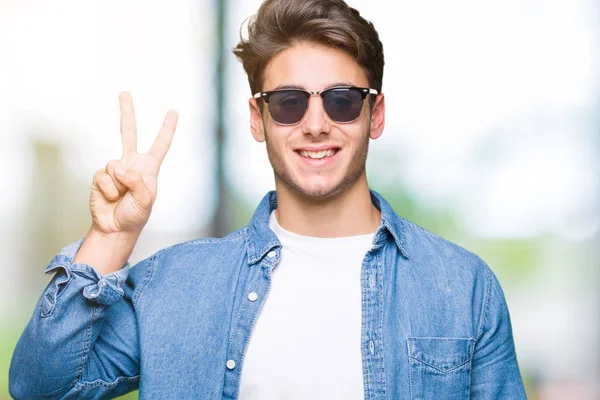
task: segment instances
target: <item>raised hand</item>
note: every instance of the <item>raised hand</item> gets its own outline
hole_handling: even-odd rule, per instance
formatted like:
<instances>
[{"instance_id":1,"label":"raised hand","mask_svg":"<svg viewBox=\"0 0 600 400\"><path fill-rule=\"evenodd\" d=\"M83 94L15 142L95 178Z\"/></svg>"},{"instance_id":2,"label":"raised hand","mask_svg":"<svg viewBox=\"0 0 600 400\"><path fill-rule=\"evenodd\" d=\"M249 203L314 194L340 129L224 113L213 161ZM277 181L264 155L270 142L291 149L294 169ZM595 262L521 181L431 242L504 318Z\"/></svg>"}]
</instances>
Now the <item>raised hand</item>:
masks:
<instances>
[{"instance_id":1,"label":"raised hand","mask_svg":"<svg viewBox=\"0 0 600 400\"><path fill-rule=\"evenodd\" d=\"M171 144L178 120L178 115L176 111L169 111L166 115L161 128L148 153L140 154L137 150L137 136L135 114L131 94L124 92L119 95L120 102L122 146L123 151L121 160L112 160L108 162L105 168L97 171L94 176L90 196L90 208L93 222L91 229L103 235L107 235L115 233L125 233L138 237L148 220L157 194L157 180L160 167Z\"/></svg>"}]
</instances>

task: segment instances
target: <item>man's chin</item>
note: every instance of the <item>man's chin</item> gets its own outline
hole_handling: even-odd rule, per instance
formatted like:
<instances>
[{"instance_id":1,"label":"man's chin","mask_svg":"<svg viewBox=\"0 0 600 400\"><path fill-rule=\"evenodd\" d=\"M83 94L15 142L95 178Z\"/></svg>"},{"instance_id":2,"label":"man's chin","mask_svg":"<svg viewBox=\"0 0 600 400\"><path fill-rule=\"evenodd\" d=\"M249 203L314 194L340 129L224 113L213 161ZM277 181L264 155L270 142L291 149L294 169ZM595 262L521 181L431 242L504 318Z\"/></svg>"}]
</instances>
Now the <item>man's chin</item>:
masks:
<instances>
[{"instance_id":1,"label":"man's chin","mask_svg":"<svg viewBox=\"0 0 600 400\"><path fill-rule=\"evenodd\" d=\"M305 198L308 200L319 201L323 201L328 200L334 198L338 195L343 191L341 185L308 185L304 186L298 185L294 185L297 186L293 188L300 196Z\"/></svg>"},{"instance_id":2,"label":"man's chin","mask_svg":"<svg viewBox=\"0 0 600 400\"><path fill-rule=\"evenodd\" d=\"M276 173L276 188L294 193L294 195L307 201L318 202L328 201L336 198L351 188L352 184L357 181L354 179L335 179L328 177L332 179L324 179L324 177L305 177L308 179L291 179L287 176Z\"/></svg>"}]
</instances>

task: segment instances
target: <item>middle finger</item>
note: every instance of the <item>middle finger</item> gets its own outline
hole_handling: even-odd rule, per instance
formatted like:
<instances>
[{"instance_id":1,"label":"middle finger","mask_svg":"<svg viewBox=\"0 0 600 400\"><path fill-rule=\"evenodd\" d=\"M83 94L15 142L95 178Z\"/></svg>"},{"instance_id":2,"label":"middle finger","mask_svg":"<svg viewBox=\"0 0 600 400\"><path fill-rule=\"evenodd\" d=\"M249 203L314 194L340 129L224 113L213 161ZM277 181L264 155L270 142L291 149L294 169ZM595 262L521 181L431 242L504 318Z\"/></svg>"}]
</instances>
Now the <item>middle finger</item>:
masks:
<instances>
[{"instance_id":1,"label":"middle finger","mask_svg":"<svg viewBox=\"0 0 600 400\"><path fill-rule=\"evenodd\" d=\"M131 94L127 92L123 92L119 94L121 118L120 123L121 135L122 139L123 159L125 162L127 153L137 153L137 132L134 109Z\"/></svg>"}]
</instances>

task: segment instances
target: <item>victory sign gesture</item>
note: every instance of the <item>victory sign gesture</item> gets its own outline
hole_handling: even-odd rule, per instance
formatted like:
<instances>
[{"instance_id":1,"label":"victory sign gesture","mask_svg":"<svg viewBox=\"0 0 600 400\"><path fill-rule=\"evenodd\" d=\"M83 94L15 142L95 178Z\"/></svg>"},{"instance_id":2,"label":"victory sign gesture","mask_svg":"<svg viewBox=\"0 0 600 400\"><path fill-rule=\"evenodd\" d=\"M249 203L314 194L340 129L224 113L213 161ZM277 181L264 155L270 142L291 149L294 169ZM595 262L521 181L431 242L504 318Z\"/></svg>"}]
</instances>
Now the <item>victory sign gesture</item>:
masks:
<instances>
[{"instance_id":1,"label":"victory sign gesture","mask_svg":"<svg viewBox=\"0 0 600 400\"><path fill-rule=\"evenodd\" d=\"M122 159L109 161L106 166L95 173L91 187L90 202L92 225L72 263L83 263L91 265L102 274L107 274L122 268L130 255L150 215L157 193L157 180L161 165L170 147L177 123L178 115L176 111L169 111L166 115L161 128L148 153L140 154L137 150L137 133L134 109L131 94L124 92L119 95L120 104L122 149Z\"/></svg>"},{"instance_id":2,"label":"victory sign gesture","mask_svg":"<svg viewBox=\"0 0 600 400\"><path fill-rule=\"evenodd\" d=\"M123 232L135 234L139 234L149 219L151 209L157 194L157 180L160 167L171 144L176 127L178 116L176 111L169 111L155 140L147 154L140 154L137 150L137 133L135 115L132 99L130 93L124 92L119 95L120 102L122 146L123 150L121 160L111 160L106 166L95 173L91 189L90 206L93 222L92 229L104 234Z\"/></svg>"}]
</instances>

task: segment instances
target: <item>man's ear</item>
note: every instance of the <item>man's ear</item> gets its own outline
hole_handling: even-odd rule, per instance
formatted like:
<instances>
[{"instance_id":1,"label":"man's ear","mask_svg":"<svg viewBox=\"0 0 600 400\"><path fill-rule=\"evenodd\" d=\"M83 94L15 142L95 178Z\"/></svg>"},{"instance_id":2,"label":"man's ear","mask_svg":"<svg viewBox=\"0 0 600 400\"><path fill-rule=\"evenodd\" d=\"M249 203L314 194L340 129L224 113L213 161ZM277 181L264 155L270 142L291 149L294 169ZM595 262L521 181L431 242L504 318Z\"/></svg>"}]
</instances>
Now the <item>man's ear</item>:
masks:
<instances>
[{"instance_id":1,"label":"man's ear","mask_svg":"<svg viewBox=\"0 0 600 400\"><path fill-rule=\"evenodd\" d=\"M377 95L373 108L371 116L370 137L372 139L377 139L382 135L385 123L385 103L384 96L382 93Z\"/></svg>"},{"instance_id":2,"label":"man's ear","mask_svg":"<svg viewBox=\"0 0 600 400\"><path fill-rule=\"evenodd\" d=\"M261 110L259 107L257 99L253 98L249 99L250 121L250 126L252 134L254 138L257 142L264 142L265 140L264 128Z\"/></svg>"}]
</instances>

